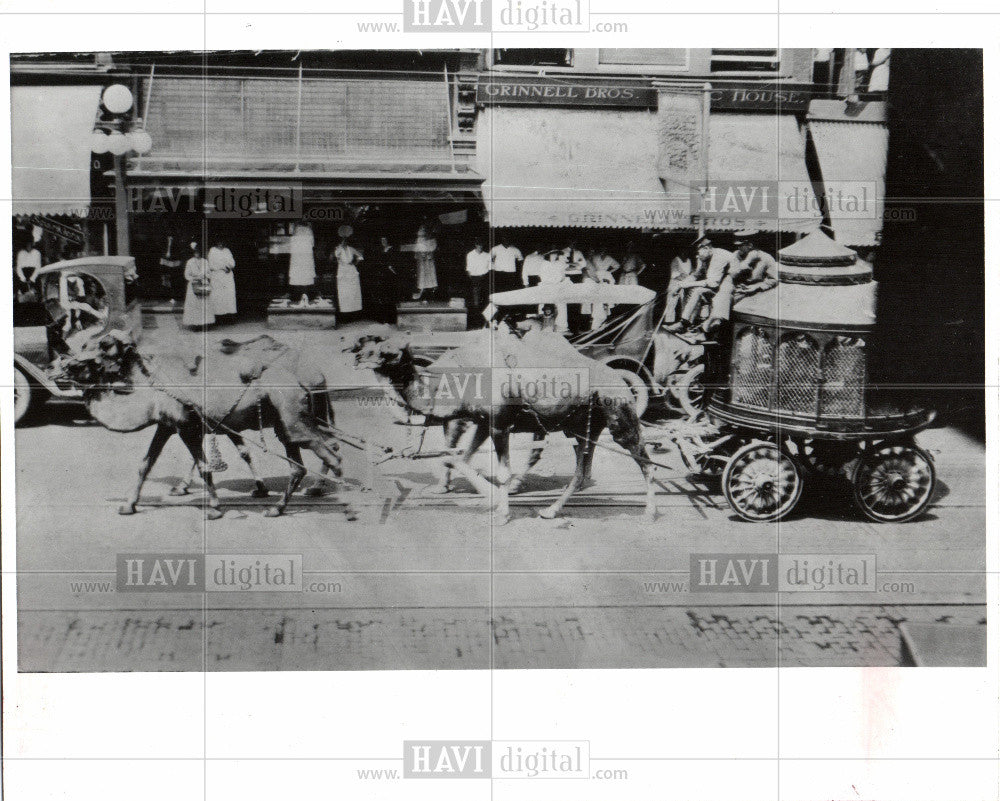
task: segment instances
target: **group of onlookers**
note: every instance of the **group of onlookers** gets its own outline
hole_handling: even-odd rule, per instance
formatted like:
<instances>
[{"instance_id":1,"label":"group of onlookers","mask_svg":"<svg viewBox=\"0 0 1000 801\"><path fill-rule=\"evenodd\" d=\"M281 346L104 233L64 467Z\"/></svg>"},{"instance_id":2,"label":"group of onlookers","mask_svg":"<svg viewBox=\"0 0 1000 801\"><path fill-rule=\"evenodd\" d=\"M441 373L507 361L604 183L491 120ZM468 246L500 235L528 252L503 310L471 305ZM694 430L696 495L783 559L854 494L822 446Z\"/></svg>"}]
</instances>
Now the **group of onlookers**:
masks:
<instances>
[{"instance_id":1,"label":"group of onlookers","mask_svg":"<svg viewBox=\"0 0 1000 801\"><path fill-rule=\"evenodd\" d=\"M205 258L197 240L190 243L191 255L185 263L184 275L187 285L182 321L185 326L199 328L214 324L219 316L235 315L237 311L234 272L236 264L231 251L222 239L216 239Z\"/></svg>"},{"instance_id":2,"label":"group of onlookers","mask_svg":"<svg viewBox=\"0 0 1000 801\"><path fill-rule=\"evenodd\" d=\"M466 270L471 286L471 308L476 312L484 307L489 293L536 285L566 282L609 284L638 285L638 277L647 266L632 242L628 244L623 260L614 259L602 245L583 252L572 241L562 244L551 242L533 250L526 255L505 236L501 236L497 244L487 251L482 239L476 240L473 249L466 255ZM603 324L609 312L607 305L594 303L581 310L582 314L589 316L591 328L596 328ZM564 332L569 330L567 304L554 304L554 329Z\"/></svg>"},{"instance_id":3,"label":"group of onlookers","mask_svg":"<svg viewBox=\"0 0 1000 801\"><path fill-rule=\"evenodd\" d=\"M663 320L669 331L678 332L696 328L711 333L727 320L733 303L751 294L771 288L777 281L777 266L773 257L755 246L756 230L743 230L735 233L734 251L715 246L709 236L700 236L693 244L691 254L678 255L671 263ZM601 245L583 252L572 242L562 244L552 242L525 255L502 235L497 244L488 252L480 239L466 257L466 269L471 285L471 308L478 311L485 306L489 292L503 291L522 286L573 281L581 283L637 285L639 276L647 266L633 243L629 243L620 262ZM589 328L594 329L604 324L611 310L606 304L583 304L581 314L589 318ZM552 330L567 332L569 328L568 304L555 304L549 312Z\"/></svg>"}]
</instances>

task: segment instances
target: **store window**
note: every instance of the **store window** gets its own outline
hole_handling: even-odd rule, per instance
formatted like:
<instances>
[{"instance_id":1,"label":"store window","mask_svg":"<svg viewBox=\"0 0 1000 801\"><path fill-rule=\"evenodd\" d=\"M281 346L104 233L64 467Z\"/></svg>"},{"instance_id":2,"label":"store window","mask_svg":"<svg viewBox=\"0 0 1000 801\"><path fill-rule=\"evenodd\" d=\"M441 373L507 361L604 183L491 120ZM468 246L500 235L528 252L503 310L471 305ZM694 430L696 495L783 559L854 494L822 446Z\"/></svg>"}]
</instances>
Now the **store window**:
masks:
<instances>
[{"instance_id":1,"label":"store window","mask_svg":"<svg viewBox=\"0 0 1000 801\"><path fill-rule=\"evenodd\" d=\"M598 63L603 66L618 66L623 67L638 66L654 68L677 70L683 70L689 68L689 52L687 48L601 48L598 52Z\"/></svg>"},{"instance_id":2,"label":"store window","mask_svg":"<svg viewBox=\"0 0 1000 801\"><path fill-rule=\"evenodd\" d=\"M712 74L733 73L745 73L778 74L780 64L780 54L778 49L713 49L711 57L711 70Z\"/></svg>"},{"instance_id":3,"label":"store window","mask_svg":"<svg viewBox=\"0 0 1000 801\"><path fill-rule=\"evenodd\" d=\"M570 49L499 48L494 50L494 64L498 66L509 66L542 67L548 66L561 67L572 67L574 50Z\"/></svg>"}]
</instances>

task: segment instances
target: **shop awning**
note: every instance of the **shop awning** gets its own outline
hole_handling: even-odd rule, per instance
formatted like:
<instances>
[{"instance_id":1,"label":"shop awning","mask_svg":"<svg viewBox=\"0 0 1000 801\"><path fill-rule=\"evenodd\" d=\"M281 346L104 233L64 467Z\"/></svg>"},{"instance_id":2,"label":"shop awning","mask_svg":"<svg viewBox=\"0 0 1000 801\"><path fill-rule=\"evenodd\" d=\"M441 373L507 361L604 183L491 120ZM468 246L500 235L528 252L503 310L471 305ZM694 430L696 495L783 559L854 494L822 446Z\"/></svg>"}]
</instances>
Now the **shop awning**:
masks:
<instances>
[{"instance_id":1,"label":"shop awning","mask_svg":"<svg viewBox=\"0 0 1000 801\"><path fill-rule=\"evenodd\" d=\"M699 226L698 189L707 179L703 168L685 180L665 180L658 168L663 143L658 113L632 110L501 107L483 109L478 126L477 155L480 173L486 176L482 195L493 227L566 227L649 228L659 230L691 230ZM769 216L719 215L706 220L708 230L734 230L750 226L767 231L806 231L815 228L820 219L805 164L805 139L793 115L712 114L709 126L709 180L719 182L773 183ZM794 215L782 211L797 191L796 203L805 209Z\"/></svg>"},{"instance_id":2,"label":"shop awning","mask_svg":"<svg viewBox=\"0 0 1000 801\"><path fill-rule=\"evenodd\" d=\"M151 152L135 160L134 169L141 174L180 173L213 177L236 174L291 173L320 176L348 171L369 173L448 172L457 168L450 144L451 112L447 84L440 78L403 79L387 78L329 78L277 79L255 77L227 78L156 77L143 83L149 104L147 127L154 143Z\"/></svg>"},{"instance_id":3,"label":"shop awning","mask_svg":"<svg viewBox=\"0 0 1000 801\"><path fill-rule=\"evenodd\" d=\"M12 149L12 186L13 214L18 215L34 214L87 216L90 204L91 136L101 93L101 86L13 86L11 91Z\"/></svg>"},{"instance_id":4,"label":"shop awning","mask_svg":"<svg viewBox=\"0 0 1000 801\"><path fill-rule=\"evenodd\" d=\"M710 184L719 194L732 188L741 204L739 191L767 186L778 199L770 198L763 213L754 201L749 204L750 211L727 212L723 206L705 222L707 230L735 230L748 227L766 231L808 232L816 229L821 217L805 159L805 132L793 114L712 113L710 117L708 159Z\"/></svg>"},{"instance_id":5,"label":"shop awning","mask_svg":"<svg viewBox=\"0 0 1000 801\"><path fill-rule=\"evenodd\" d=\"M519 226L621 228L689 228L688 197L668 198L656 173L656 136L655 113L631 110L506 107L483 108L477 126L477 171L486 176L482 196L493 227Z\"/></svg>"},{"instance_id":6,"label":"shop awning","mask_svg":"<svg viewBox=\"0 0 1000 801\"><path fill-rule=\"evenodd\" d=\"M831 199L830 206L831 223L836 241L848 246L872 246L877 244L883 218L888 128L880 123L811 120L808 125L817 153L825 191ZM836 197L838 192L860 200L848 206Z\"/></svg>"}]
</instances>

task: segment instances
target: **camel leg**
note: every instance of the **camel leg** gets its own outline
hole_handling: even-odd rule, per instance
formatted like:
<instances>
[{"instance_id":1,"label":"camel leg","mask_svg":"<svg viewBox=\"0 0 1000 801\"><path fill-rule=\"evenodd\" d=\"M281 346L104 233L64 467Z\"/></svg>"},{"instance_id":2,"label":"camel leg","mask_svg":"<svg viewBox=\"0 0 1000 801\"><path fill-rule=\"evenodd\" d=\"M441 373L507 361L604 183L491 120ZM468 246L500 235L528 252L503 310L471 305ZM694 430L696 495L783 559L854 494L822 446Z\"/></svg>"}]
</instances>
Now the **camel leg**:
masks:
<instances>
[{"instance_id":1,"label":"camel leg","mask_svg":"<svg viewBox=\"0 0 1000 801\"><path fill-rule=\"evenodd\" d=\"M158 424L146 453L140 464L138 481L130 499L119 507L118 512L123 515L130 515L135 513L143 485L150 471L161 453L164 446L174 432L173 428L162 424Z\"/></svg>"},{"instance_id":2,"label":"camel leg","mask_svg":"<svg viewBox=\"0 0 1000 801\"><path fill-rule=\"evenodd\" d=\"M206 517L211 520L222 518L223 512L219 509L220 503L214 485L212 474L207 468L203 447L203 432L200 425L194 428L181 428L178 433L194 459L201 478L204 483L209 497Z\"/></svg>"},{"instance_id":3,"label":"camel leg","mask_svg":"<svg viewBox=\"0 0 1000 801\"><path fill-rule=\"evenodd\" d=\"M287 456L292 462L288 484L280 500L273 506L267 508L264 513L264 517L277 517L283 513L291 496L306 474L306 470L302 464L301 448L297 445L287 440L284 444Z\"/></svg>"},{"instance_id":4,"label":"camel leg","mask_svg":"<svg viewBox=\"0 0 1000 801\"><path fill-rule=\"evenodd\" d=\"M229 432L228 436L238 450L240 456L247 465L255 484L255 488L251 494L252 498L264 498L268 497L268 491L262 480L260 479L255 470L250 453L243 438L237 434Z\"/></svg>"},{"instance_id":5,"label":"camel leg","mask_svg":"<svg viewBox=\"0 0 1000 801\"><path fill-rule=\"evenodd\" d=\"M342 475L341 463L342 459L337 451L340 447L334 442L328 442L317 435L317 441L323 444L326 449L325 453L329 454L326 459L313 447L313 443L309 443L307 447L320 457L322 464L319 478L315 479L315 482L304 488L303 494L310 497L322 497L326 492L326 484L330 484L334 489L339 483L335 480Z\"/></svg>"},{"instance_id":6,"label":"camel leg","mask_svg":"<svg viewBox=\"0 0 1000 801\"><path fill-rule=\"evenodd\" d=\"M509 491L512 495L516 493L521 489L525 477L541 458L544 448L544 442L546 435L542 432L535 432L533 435L533 444L530 450L525 468L521 473L514 475L511 481Z\"/></svg>"},{"instance_id":7,"label":"camel leg","mask_svg":"<svg viewBox=\"0 0 1000 801\"><path fill-rule=\"evenodd\" d=\"M592 478L592 465L595 452L597 448L596 440L598 436L591 436L592 441L586 444L586 452L584 456L584 467L583 486L585 487L593 485L594 481Z\"/></svg>"},{"instance_id":8,"label":"camel leg","mask_svg":"<svg viewBox=\"0 0 1000 801\"><path fill-rule=\"evenodd\" d=\"M577 439L576 456L576 467L572 479L558 499L540 512L539 516L545 519L551 519L557 517L570 497L577 491L583 482L587 453L591 445L580 435Z\"/></svg>"},{"instance_id":9,"label":"camel leg","mask_svg":"<svg viewBox=\"0 0 1000 801\"><path fill-rule=\"evenodd\" d=\"M445 442L446 450L450 451L456 448L466 429L465 421L453 420L444 424ZM439 494L444 494L451 491L451 469L449 460L445 460L445 466L440 482L430 491ZM480 427L478 423L474 435L474 440L478 438L477 450L486 439L485 433L480 437ZM462 461L468 461L464 456ZM468 454L470 459L472 454Z\"/></svg>"},{"instance_id":10,"label":"camel leg","mask_svg":"<svg viewBox=\"0 0 1000 801\"><path fill-rule=\"evenodd\" d=\"M197 469L197 464L193 461L188 473L186 477L177 484L172 487L167 493L171 496L184 496L188 494L190 486L194 481Z\"/></svg>"},{"instance_id":11,"label":"camel leg","mask_svg":"<svg viewBox=\"0 0 1000 801\"><path fill-rule=\"evenodd\" d=\"M644 516L649 521L656 520L656 512L655 491L652 479L652 471L645 445L642 438L641 427L632 407L626 406L620 406L609 416L608 425L615 442L628 451L641 471L646 485L646 502Z\"/></svg>"},{"instance_id":12,"label":"camel leg","mask_svg":"<svg viewBox=\"0 0 1000 801\"><path fill-rule=\"evenodd\" d=\"M509 442L510 434L508 429L493 428L492 436L499 465L497 473L498 486L497 490L498 496L496 506L496 516L499 525L503 525L510 521L509 494L509 487L512 476L509 463Z\"/></svg>"}]
</instances>

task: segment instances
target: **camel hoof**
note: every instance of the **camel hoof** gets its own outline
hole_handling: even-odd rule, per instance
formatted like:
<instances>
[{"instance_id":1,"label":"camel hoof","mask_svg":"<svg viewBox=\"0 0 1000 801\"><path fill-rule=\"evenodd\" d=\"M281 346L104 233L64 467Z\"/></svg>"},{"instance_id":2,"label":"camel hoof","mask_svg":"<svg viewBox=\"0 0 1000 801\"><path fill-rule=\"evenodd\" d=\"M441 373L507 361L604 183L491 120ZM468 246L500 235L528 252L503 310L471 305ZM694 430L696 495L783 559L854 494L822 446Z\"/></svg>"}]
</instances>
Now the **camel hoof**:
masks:
<instances>
[{"instance_id":1,"label":"camel hoof","mask_svg":"<svg viewBox=\"0 0 1000 801\"><path fill-rule=\"evenodd\" d=\"M136 513L136 506L133 504L123 504L118 507L118 514L123 515L132 515Z\"/></svg>"},{"instance_id":2,"label":"camel hoof","mask_svg":"<svg viewBox=\"0 0 1000 801\"><path fill-rule=\"evenodd\" d=\"M546 519L555 519L559 514L559 510L555 508L551 507L546 507L539 512L539 517Z\"/></svg>"},{"instance_id":3,"label":"camel hoof","mask_svg":"<svg viewBox=\"0 0 1000 801\"><path fill-rule=\"evenodd\" d=\"M429 490L432 494L446 494L452 492L452 487L447 484L440 484L433 487Z\"/></svg>"},{"instance_id":4,"label":"camel hoof","mask_svg":"<svg viewBox=\"0 0 1000 801\"><path fill-rule=\"evenodd\" d=\"M273 506L266 508L262 516L269 518L273 518L281 516L282 512L277 506Z\"/></svg>"},{"instance_id":5,"label":"camel hoof","mask_svg":"<svg viewBox=\"0 0 1000 801\"><path fill-rule=\"evenodd\" d=\"M217 508L213 507L209 507L206 511L206 518L209 520L213 520L220 519L224 515L223 511Z\"/></svg>"},{"instance_id":6,"label":"camel hoof","mask_svg":"<svg viewBox=\"0 0 1000 801\"><path fill-rule=\"evenodd\" d=\"M168 495L175 497L184 496L188 494L188 488L182 485L178 485L170 488Z\"/></svg>"},{"instance_id":7,"label":"camel hoof","mask_svg":"<svg viewBox=\"0 0 1000 801\"><path fill-rule=\"evenodd\" d=\"M251 494L251 498L266 498L269 496L269 492L266 487L260 487L254 489Z\"/></svg>"},{"instance_id":8,"label":"camel hoof","mask_svg":"<svg viewBox=\"0 0 1000 801\"><path fill-rule=\"evenodd\" d=\"M657 521L657 511L645 511L643 517L644 522L652 523Z\"/></svg>"},{"instance_id":9,"label":"camel hoof","mask_svg":"<svg viewBox=\"0 0 1000 801\"><path fill-rule=\"evenodd\" d=\"M311 486L306 488L303 492L304 496L311 497L320 497L325 495L325 491L323 487L317 486Z\"/></svg>"},{"instance_id":10,"label":"camel hoof","mask_svg":"<svg viewBox=\"0 0 1000 801\"><path fill-rule=\"evenodd\" d=\"M494 521L495 525L500 526L504 526L511 522L512 518L511 514L509 512L505 513L496 513L494 517Z\"/></svg>"},{"instance_id":11,"label":"camel hoof","mask_svg":"<svg viewBox=\"0 0 1000 801\"><path fill-rule=\"evenodd\" d=\"M523 486L523 481L515 480L511 482L508 488L508 494L516 494L521 491Z\"/></svg>"}]
</instances>

